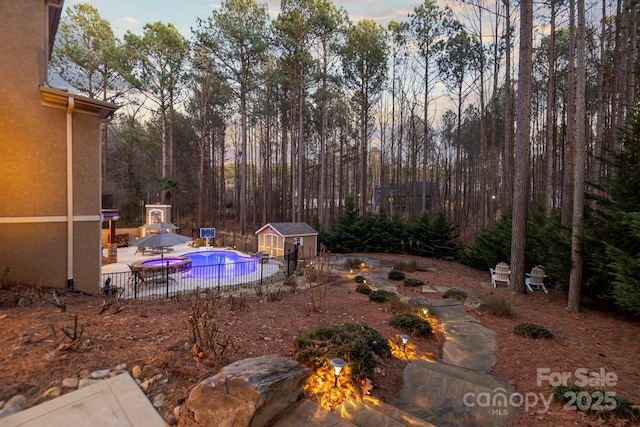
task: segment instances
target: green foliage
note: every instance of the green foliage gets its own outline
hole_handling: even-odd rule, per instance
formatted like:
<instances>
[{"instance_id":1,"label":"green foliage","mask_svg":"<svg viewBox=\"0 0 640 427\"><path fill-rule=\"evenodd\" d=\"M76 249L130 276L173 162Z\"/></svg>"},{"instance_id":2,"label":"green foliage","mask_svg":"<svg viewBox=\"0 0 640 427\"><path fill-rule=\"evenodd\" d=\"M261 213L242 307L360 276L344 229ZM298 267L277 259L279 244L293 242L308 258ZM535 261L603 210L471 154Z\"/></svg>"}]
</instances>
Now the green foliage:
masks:
<instances>
[{"instance_id":1,"label":"green foliage","mask_svg":"<svg viewBox=\"0 0 640 427\"><path fill-rule=\"evenodd\" d=\"M544 265L548 283L555 285L559 289L564 289L568 285L570 268L570 256L571 240L570 231L561 225L559 211L546 216L543 205L535 204L532 209L527 222L526 269L530 270L534 265ZM511 210L505 210L498 221L488 227L481 229L475 237L473 244L467 247L461 260L465 264L480 269L488 269L494 267L497 263L510 259L511 243Z\"/></svg>"},{"instance_id":2,"label":"green foliage","mask_svg":"<svg viewBox=\"0 0 640 427\"><path fill-rule=\"evenodd\" d=\"M355 282L359 283L363 283L367 280L366 279L364 276L358 275L354 277Z\"/></svg>"},{"instance_id":3,"label":"green foliage","mask_svg":"<svg viewBox=\"0 0 640 427\"><path fill-rule=\"evenodd\" d=\"M456 229L453 225L446 217L445 212L441 211L432 219L429 214L425 213L419 218L417 222L411 225L409 229L409 236L410 236L408 252L420 256L438 258L459 258L460 248L456 242L457 236Z\"/></svg>"},{"instance_id":4,"label":"green foliage","mask_svg":"<svg viewBox=\"0 0 640 427\"><path fill-rule=\"evenodd\" d=\"M531 323L526 322L518 324L513 330L513 334L517 335L532 338L552 338L553 334L546 328L542 326Z\"/></svg>"},{"instance_id":5,"label":"green foliage","mask_svg":"<svg viewBox=\"0 0 640 427\"><path fill-rule=\"evenodd\" d=\"M396 295L393 292L385 290L374 290L376 291L372 291L369 295L369 299L372 301L377 302L385 302L391 300L389 299Z\"/></svg>"},{"instance_id":6,"label":"green foliage","mask_svg":"<svg viewBox=\"0 0 640 427\"><path fill-rule=\"evenodd\" d=\"M499 297L495 296L489 298L483 303L479 307L479 309L495 316L502 317L507 317L511 316L512 312L511 307L508 301L503 297Z\"/></svg>"},{"instance_id":7,"label":"green foliage","mask_svg":"<svg viewBox=\"0 0 640 427\"><path fill-rule=\"evenodd\" d=\"M358 284L356 288L356 292L367 295L371 294L372 290L370 287L365 284L361 283L359 284Z\"/></svg>"},{"instance_id":8,"label":"green foliage","mask_svg":"<svg viewBox=\"0 0 640 427\"><path fill-rule=\"evenodd\" d=\"M415 260L412 260L408 262L398 262L393 265L391 269L398 270L405 272L426 271L429 269L427 267L419 263Z\"/></svg>"},{"instance_id":9,"label":"green foliage","mask_svg":"<svg viewBox=\"0 0 640 427\"><path fill-rule=\"evenodd\" d=\"M473 244L466 248L461 260L465 264L478 269L488 269L493 267L499 262L510 259L511 251L511 209L505 209L499 219L489 226L481 229L475 237Z\"/></svg>"},{"instance_id":10,"label":"green foliage","mask_svg":"<svg viewBox=\"0 0 640 427\"><path fill-rule=\"evenodd\" d=\"M415 278L407 278L403 282L405 286L414 287L424 285L424 283L422 280Z\"/></svg>"},{"instance_id":11,"label":"green foliage","mask_svg":"<svg viewBox=\"0 0 640 427\"><path fill-rule=\"evenodd\" d=\"M583 410L578 403L586 403L579 401L581 395L589 396L586 401L593 403L601 402L599 404L603 407L602 411L633 422L634 423L640 422L640 411L636 409L634 404L627 399L611 393L604 390L588 386L579 386L574 384L572 385L560 385L553 387L552 393L554 400L558 401L571 403L571 408ZM587 405L587 412L592 412L592 404Z\"/></svg>"},{"instance_id":12,"label":"green foliage","mask_svg":"<svg viewBox=\"0 0 640 427\"><path fill-rule=\"evenodd\" d=\"M404 280L406 276L405 275L402 271L396 270L391 270L388 274L388 279L390 280L394 280L398 281L400 280Z\"/></svg>"},{"instance_id":13,"label":"green foliage","mask_svg":"<svg viewBox=\"0 0 640 427\"><path fill-rule=\"evenodd\" d=\"M591 183L591 199L595 200L594 209L585 212L585 269L586 293L607 299L634 316L640 316L640 110L636 109L629 117L625 127L617 137L621 148L619 152L609 151L603 161L611 172L608 176L597 182Z\"/></svg>"},{"instance_id":14,"label":"green foliage","mask_svg":"<svg viewBox=\"0 0 640 427\"><path fill-rule=\"evenodd\" d=\"M354 323L336 326L319 325L307 332L299 334L295 340L296 359L301 363L316 368L327 364L331 358L342 358L348 363L352 370L352 374L357 378L371 377L376 366L376 360L374 355L383 356L390 354L390 350L387 340L377 331L364 323Z\"/></svg>"},{"instance_id":15,"label":"green foliage","mask_svg":"<svg viewBox=\"0 0 640 427\"><path fill-rule=\"evenodd\" d=\"M451 288L449 289L443 293L442 297L445 298L452 298L456 299L460 301L465 301L467 297L467 293L461 290L455 288Z\"/></svg>"},{"instance_id":16,"label":"green foliage","mask_svg":"<svg viewBox=\"0 0 640 427\"><path fill-rule=\"evenodd\" d=\"M432 331L432 327L429 322L424 319L423 318L411 313L402 313L394 315L390 320L388 324L402 331L406 332L412 336L428 336Z\"/></svg>"},{"instance_id":17,"label":"green foliage","mask_svg":"<svg viewBox=\"0 0 640 427\"><path fill-rule=\"evenodd\" d=\"M362 259L358 258L347 258L344 263L343 266L348 269L360 269L365 265L366 265L364 261Z\"/></svg>"}]
</instances>

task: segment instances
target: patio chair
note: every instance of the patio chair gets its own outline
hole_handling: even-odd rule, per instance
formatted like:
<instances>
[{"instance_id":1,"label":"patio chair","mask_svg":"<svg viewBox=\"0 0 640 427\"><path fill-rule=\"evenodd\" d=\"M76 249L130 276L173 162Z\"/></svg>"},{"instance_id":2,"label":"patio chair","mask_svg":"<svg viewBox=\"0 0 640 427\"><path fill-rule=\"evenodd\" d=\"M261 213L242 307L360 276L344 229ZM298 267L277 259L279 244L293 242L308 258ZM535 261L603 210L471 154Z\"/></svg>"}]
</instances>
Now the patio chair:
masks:
<instances>
[{"instance_id":1,"label":"patio chair","mask_svg":"<svg viewBox=\"0 0 640 427\"><path fill-rule=\"evenodd\" d=\"M525 286L529 292L533 292L535 287L538 290L542 289L548 295L548 291L545 286L543 282L546 276L543 268L539 266L534 266L530 273L526 273L527 278L525 278Z\"/></svg>"},{"instance_id":2,"label":"patio chair","mask_svg":"<svg viewBox=\"0 0 640 427\"><path fill-rule=\"evenodd\" d=\"M491 276L491 284L496 288L498 283L505 283L508 287L510 283L510 265L504 262L500 262L494 268L490 268Z\"/></svg>"},{"instance_id":3,"label":"patio chair","mask_svg":"<svg viewBox=\"0 0 640 427\"><path fill-rule=\"evenodd\" d=\"M124 289L113 284L110 277L106 279L104 284L100 291L103 296L107 298L112 297L120 297L124 291Z\"/></svg>"}]
</instances>

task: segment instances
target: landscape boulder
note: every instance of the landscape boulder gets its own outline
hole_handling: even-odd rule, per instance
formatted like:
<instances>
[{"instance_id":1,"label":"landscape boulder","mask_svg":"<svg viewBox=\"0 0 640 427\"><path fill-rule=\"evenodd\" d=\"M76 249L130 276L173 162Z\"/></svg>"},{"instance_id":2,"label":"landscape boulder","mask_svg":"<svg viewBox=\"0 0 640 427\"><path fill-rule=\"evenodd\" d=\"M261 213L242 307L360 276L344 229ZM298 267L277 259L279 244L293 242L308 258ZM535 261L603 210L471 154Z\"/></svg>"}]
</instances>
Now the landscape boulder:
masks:
<instances>
[{"instance_id":1,"label":"landscape boulder","mask_svg":"<svg viewBox=\"0 0 640 427\"><path fill-rule=\"evenodd\" d=\"M225 426L242 427L260 427L268 423L300 398L302 384L311 372L309 368L302 366L298 362L275 355L264 356L237 361L225 367L217 374L201 382L190 392L186 404L187 408L191 410L198 425L204 427L221 427Z\"/></svg>"}]
</instances>

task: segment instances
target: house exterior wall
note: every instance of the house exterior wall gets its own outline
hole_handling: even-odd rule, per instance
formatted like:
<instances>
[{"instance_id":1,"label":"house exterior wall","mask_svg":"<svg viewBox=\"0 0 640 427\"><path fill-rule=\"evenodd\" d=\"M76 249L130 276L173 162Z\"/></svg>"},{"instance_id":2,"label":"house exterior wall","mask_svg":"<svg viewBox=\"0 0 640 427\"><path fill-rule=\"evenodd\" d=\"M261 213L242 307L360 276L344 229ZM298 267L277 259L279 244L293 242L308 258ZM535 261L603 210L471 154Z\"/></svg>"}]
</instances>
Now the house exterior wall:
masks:
<instances>
[{"instance_id":1,"label":"house exterior wall","mask_svg":"<svg viewBox=\"0 0 640 427\"><path fill-rule=\"evenodd\" d=\"M9 266L11 270L5 280L10 283L40 284L44 286L65 287L72 278L75 289L91 292L98 290L101 264L100 219L101 205L99 126L98 113L76 108L71 115L73 203L73 247L72 262L68 264L67 183L67 105L44 104L41 86L44 82L46 47L45 0L23 0L19 1L0 1L0 61L1 67L0 92L0 205L0 271Z\"/></svg>"}]
</instances>

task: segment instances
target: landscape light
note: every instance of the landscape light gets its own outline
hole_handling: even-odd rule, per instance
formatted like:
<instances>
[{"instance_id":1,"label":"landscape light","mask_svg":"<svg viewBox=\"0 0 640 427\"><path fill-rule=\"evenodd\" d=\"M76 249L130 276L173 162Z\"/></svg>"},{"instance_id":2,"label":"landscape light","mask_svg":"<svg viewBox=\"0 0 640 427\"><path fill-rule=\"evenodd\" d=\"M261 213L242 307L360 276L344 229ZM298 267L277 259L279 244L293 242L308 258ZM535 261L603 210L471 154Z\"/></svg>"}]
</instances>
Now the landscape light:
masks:
<instances>
[{"instance_id":1,"label":"landscape light","mask_svg":"<svg viewBox=\"0 0 640 427\"><path fill-rule=\"evenodd\" d=\"M404 334L403 333L400 337L402 341L403 345L403 351L406 351L406 345L409 340L410 337L408 335Z\"/></svg>"},{"instance_id":2,"label":"landscape light","mask_svg":"<svg viewBox=\"0 0 640 427\"><path fill-rule=\"evenodd\" d=\"M334 387L337 387L338 376L339 376L342 369L346 366L346 362L343 359L339 358L335 358L330 360L330 365L333 366L334 370Z\"/></svg>"},{"instance_id":3,"label":"landscape light","mask_svg":"<svg viewBox=\"0 0 640 427\"><path fill-rule=\"evenodd\" d=\"M427 307L422 307L422 311L423 315L427 316L425 315L427 315L429 311Z\"/></svg>"}]
</instances>

